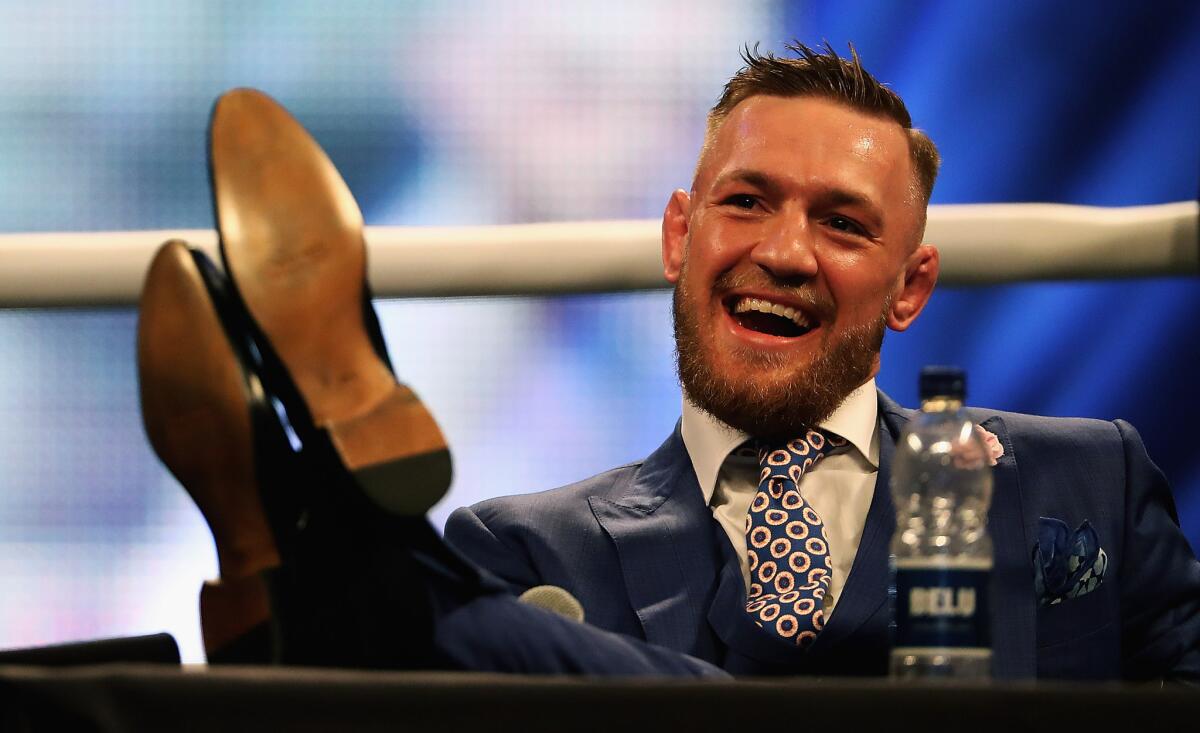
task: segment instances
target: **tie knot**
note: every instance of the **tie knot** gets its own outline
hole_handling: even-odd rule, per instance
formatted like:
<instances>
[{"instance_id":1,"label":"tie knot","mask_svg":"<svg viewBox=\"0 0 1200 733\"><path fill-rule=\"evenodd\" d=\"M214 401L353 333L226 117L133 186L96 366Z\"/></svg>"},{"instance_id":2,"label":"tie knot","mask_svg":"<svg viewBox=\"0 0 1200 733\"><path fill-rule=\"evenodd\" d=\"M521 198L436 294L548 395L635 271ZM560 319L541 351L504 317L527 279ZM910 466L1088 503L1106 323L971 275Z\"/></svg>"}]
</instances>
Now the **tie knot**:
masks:
<instances>
[{"instance_id":1,"label":"tie knot","mask_svg":"<svg viewBox=\"0 0 1200 733\"><path fill-rule=\"evenodd\" d=\"M848 441L835 433L817 428L805 429L801 436L787 441L771 441L761 440L755 441L760 467L785 467L791 465L802 465L807 467L820 458L848 445Z\"/></svg>"}]
</instances>

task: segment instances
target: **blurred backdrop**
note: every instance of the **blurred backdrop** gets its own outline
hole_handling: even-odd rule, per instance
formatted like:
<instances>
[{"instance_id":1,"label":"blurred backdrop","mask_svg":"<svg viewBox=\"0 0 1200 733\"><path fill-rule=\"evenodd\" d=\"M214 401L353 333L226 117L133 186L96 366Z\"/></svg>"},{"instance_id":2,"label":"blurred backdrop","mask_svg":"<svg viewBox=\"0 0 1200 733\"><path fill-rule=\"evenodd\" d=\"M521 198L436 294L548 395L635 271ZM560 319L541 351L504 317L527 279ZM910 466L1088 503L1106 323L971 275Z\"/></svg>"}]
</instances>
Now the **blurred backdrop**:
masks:
<instances>
[{"instance_id":1,"label":"blurred backdrop","mask_svg":"<svg viewBox=\"0 0 1200 733\"><path fill-rule=\"evenodd\" d=\"M869 69L905 96L915 121L937 140L945 160L934 203L1039 201L1118 206L1194 199L1200 170L1200 4L1188 2L727 2L708 0L565 2L189 2L44 2L0 4L0 232L211 227L203 138L210 104L226 87L254 85L276 96L313 132L345 175L370 224L451 224L657 217L671 189L688 185L705 115L747 41L778 50L786 40L855 44ZM165 629L177 635L187 660L201 660L195 596L201 580L215 574L215 555L200 515L150 452L141 430L133 356L136 315L131 311L9 311L0 311L0 648ZM629 295L378 302L396 369L434 407L457 454L455 487L434 514L439 525L452 508L492 495L547 489L646 455L672 430L681 399L673 371L668 292ZM914 329L886 341L880 385L896 399L913 405L917 370L925 363L959 363L969 371L973 404L1048 414L1130 419L1175 487L1183 523L1194 546L1200 546L1200 462L1190 418L1200 402L1192 365L1200 362L1200 279L1091 282L941 290Z\"/></svg>"}]
</instances>

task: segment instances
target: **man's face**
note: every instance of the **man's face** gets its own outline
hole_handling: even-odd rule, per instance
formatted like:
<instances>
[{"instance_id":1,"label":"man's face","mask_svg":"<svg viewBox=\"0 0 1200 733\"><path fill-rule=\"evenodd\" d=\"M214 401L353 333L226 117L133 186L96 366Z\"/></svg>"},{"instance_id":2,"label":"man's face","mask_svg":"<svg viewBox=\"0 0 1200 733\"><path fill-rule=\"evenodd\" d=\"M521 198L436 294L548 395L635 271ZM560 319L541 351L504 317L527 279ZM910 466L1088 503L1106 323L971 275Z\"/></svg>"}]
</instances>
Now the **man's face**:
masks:
<instances>
[{"instance_id":1,"label":"man's face","mask_svg":"<svg viewBox=\"0 0 1200 733\"><path fill-rule=\"evenodd\" d=\"M756 435L785 435L825 419L851 391L876 373L884 325L903 331L920 312L937 277L937 252L930 246L915 247L921 234L922 203L915 191L906 133L894 121L870 116L825 99L754 96L739 104L716 132L698 170L692 194L676 191L664 216L663 249L665 276L676 285L675 311L680 377L688 396L701 407L735 427Z\"/></svg>"}]
</instances>

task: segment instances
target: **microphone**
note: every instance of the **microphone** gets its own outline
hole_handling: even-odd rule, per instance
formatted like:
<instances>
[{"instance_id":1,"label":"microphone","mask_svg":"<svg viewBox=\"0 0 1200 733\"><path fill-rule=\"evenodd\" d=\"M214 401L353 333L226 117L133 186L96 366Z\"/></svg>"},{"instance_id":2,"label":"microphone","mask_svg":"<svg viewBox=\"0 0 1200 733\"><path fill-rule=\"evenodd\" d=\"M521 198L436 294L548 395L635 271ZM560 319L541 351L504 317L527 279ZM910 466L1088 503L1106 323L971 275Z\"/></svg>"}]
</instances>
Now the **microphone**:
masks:
<instances>
[{"instance_id":1,"label":"microphone","mask_svg":"<svg viewBox=\"0 0 1200 733\"><path fill-rule=\"evenodd\" d=\"M541 608L563 616L571 620L582 623L585 617L584 610L581 604L571 593L560 587L552 585L541 585L532 587L520 595L518 600L522 603Z\"/></svg>"}]
</instances>

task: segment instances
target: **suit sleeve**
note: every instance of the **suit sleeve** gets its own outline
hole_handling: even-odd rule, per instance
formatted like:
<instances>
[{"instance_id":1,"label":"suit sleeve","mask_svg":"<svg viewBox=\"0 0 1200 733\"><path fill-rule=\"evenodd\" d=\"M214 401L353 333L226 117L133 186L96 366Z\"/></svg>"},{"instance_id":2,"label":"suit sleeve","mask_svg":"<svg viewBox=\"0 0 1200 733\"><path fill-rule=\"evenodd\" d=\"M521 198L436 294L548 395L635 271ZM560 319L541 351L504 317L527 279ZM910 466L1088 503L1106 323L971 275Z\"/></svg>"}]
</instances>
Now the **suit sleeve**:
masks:
<instances>
[{"instance_id":1,"label":"suit sleeve","mask_svg":"<svg viewBox=\"0 0 1200 733\"><path fill-rule=\"evenodd\" d=\"M445 541L477 566L504 582L512 593L519 594L532 587L542 583L527 553L504 543L476 512L476 507L464 507L454 511L447 520L444 535Z\"/></svg>"},{"instance_id":2,"label":"suit sleeve","mask_svg":"<svg viewBox=\"0 0 1200 733\"><path fill-rule=\"evenodd\" d=\"M1173 499L1166 478L1148 456L1138 433L1130 424L1119 420L1115 424L1122 437L1126 471L1126 528L1124 560L1120 569L1123 588L1121 598L1123 668L1125 677L1137 679L1161 678L1200 683L1200 564L1180 527Z\"/></svg>"}]
</instances>

